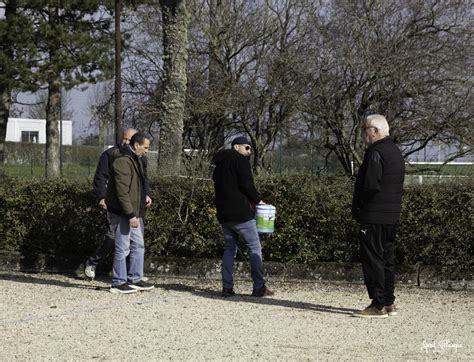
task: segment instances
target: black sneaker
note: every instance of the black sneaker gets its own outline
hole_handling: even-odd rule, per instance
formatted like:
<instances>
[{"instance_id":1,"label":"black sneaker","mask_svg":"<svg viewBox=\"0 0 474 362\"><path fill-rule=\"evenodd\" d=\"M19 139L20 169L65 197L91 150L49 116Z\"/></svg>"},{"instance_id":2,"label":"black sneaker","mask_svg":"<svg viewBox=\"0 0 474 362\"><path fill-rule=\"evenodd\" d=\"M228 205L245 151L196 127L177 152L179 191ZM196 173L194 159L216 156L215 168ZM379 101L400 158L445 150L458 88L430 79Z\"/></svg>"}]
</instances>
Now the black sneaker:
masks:
<instances>
[{"instance_id":1,"label":"black sneaker","mask_svg":"<svg viewBox=\"0 0 474 362\"><path fill-rule=\"evenodd\" d=\"M126 294L133 293L137 292L137 290L130 287L131 286L127 283L124 284L116 286L112 286L110 289L110 292L116 294Z\"/></svg>"},{"instance_id":2,"label":"black sneaker","mask_svg":"<svg viewBox=\"0 0 474 362\"><path fill-rule=\"evenodd\" d=\"M252 296L257 297L273 296L275 293L269 289L265 286L264 286L260 288L254 288L252 294Z\"/></svg>"},{"instance_id":3,"label":"black sneaker","mask_svg":"<svg viewBox=\"0 0 474 362\"><path fill-rule=\"evenodd\" d=\"M236 295L236 294L232 288L223 288L222 292L222 296L225 297L232 297Z\"/></svg>"},{"instance_id":4,"label":"black sneaker","mask_svg":"<svg viewBox=\"0 0 474 362\"><path fill-rule=\"evenodd\" d=\"M153 289L155 287L154 284L152 284L142 281L144 280L137 281L139 282L129 284L130 287L136 290L144 291Z\"/></svg>"}]
</instances>

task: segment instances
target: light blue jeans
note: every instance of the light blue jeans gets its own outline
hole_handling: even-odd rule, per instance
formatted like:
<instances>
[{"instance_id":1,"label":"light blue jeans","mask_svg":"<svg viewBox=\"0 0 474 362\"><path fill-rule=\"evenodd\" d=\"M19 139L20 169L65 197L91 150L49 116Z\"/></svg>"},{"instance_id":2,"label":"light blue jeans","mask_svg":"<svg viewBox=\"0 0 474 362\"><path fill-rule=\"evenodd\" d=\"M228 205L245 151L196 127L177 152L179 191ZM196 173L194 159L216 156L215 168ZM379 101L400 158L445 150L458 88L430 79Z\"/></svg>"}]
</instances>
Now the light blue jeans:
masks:
<instances>
[{"instance_id":1,"label":"light blue jeans","mask_svg":"<svg viewBox=\"0 0 474 362\"><path fill-rule=\"evenodd\" d=\"M130 227L128 218L123 216L110 213L110 222L118 225L115 235L115 246L112 275L112 286L118 286L127 283L137 283L143 278L144 256L144 237L143 239L144 228L143 219L139 217L140 227L136 228Z\"/></svg>"},{"instance_id":2,"label":"light blue jeans","mask_svg":"<svg viewBox=\"0 0 474 362\"><path fill-rule=\"evenodd\" d=\"M233 273L234 259L237 251L239 235L245 241L250 251L250 260L251 274L253 281L253 288L260 288L264 286L264 275L261 245L256 226L256 220L254 219L241 223L228 222L221 224L224 234L224 251L222 261L222 279L224 288L233 288Z\"/></svg>"}]
</instances>

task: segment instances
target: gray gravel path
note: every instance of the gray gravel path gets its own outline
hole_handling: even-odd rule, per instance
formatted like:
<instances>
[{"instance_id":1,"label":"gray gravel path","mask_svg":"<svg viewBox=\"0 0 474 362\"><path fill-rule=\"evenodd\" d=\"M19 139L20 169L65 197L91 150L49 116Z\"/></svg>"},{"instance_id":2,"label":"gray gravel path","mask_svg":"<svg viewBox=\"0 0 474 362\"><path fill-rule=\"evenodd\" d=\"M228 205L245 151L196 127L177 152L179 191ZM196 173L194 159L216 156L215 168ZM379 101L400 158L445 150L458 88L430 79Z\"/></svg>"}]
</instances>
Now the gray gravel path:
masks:
<instances>
[{"instance_id":1,"label":"gray gravel path","mask_svg":"<svg viewBox=\"0 0 474 362\"><path fill-rule=\"evenodd\" d=\"M250 296L251 284L248 280L238 280L235 290L241 295L231 298L220 298L220 281L151 277L158 287L154 291L125 295L110 294L108 280L85 281L59 274L29 274L1 271L0 276L0 331L1 339L0 360L214 360L355 360L474 360L473 344L474 296L473 291L455 291L419 289L415 287L397 287L399 315L381 320L368 320L351 317L352 311L365 307L368 303L365 288L361 285L340 285L300 282L272 283L271 287L278 293L273 298L254 298Z\"/></svg>"}]
</instances>

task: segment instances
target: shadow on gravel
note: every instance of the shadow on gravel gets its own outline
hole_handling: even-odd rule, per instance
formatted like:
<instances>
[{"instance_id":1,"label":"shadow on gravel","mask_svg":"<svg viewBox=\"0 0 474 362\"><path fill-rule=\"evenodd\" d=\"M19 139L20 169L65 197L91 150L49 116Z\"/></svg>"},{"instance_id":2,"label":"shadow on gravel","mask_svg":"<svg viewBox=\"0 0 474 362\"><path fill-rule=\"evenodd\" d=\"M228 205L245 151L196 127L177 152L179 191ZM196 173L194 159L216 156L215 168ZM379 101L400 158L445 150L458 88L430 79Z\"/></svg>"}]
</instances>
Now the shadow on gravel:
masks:
<instances>
[{"instance_id":1,"label":"shadow on gravel","mask_svg":"<svg viewBox=\"0 0 474 362\"><path fill-rule=\"evenodd\" d=\"M301 302L278 299L270 297L260 298L252 297L251 295L239 294L233 297L223 297L219 291L203 288L197 288L182 284L173 284L155 284L156 287L161 289L182 292L187 292L200 297L214 299L221 299L229 302L250 303L268 305L284 307L296 309L310 310L318 312L352 315L352 313L358 310L354 309L337 307Z\"/></svg>"},{"instance_id":2,"label":"shadow on gravel","mask_svg":"<svg viewBox=\"0 0 474 362\"><path fill-rule=\"evenodd\" d=\"M87 285L65 281L46 279L39 277L38 278L39 274L24 274L20 275L0 274L0 280L12 281L22 283L57 286L71 288L76 288L85 289L98 290L109 289L109 287L101 287L94 285ZM74 277L71 279L81 280L80 278Z\"/></svg>"}]
</instances>

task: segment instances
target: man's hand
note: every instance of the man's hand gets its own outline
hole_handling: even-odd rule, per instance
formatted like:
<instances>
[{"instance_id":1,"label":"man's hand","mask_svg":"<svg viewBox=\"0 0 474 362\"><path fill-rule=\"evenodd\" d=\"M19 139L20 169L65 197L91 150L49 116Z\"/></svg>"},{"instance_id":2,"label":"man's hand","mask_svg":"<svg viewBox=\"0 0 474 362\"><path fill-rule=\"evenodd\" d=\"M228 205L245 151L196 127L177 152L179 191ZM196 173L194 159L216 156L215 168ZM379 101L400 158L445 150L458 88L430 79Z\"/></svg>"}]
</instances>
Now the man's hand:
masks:
<instances>
[{"instance_id":1,"label":"man's hand","mask_svg":"<svg viewBox=\"0 0 474 362\"><path fill-rule=\"evenodd\" d=\"M107 204L106 206L105 199L103 198L99 200L99 206L100 208L106 210L107 208Z\"/></svg>"},{"instance_id":2,"label":"man's hand","mask_svg":"<svg viewBox=\"0 0 474 362\"><path fill-rule=\"evenodd\" d=\"M140 226L139 219L136 217L132 217L134 218L129 219L129 223L130 227L134 228L138 228Z\"/></svg>"},{"instance_id":3,"label":"man's hand","mask_svg":"<svg viewBox=\"0 0 474 362\"><path fill-rule=\"evenodd\" d=\"M152 200L147 194L146 199L145 206L148 207L150 207L152 203Z\"/></svg>"}]
</instances>

